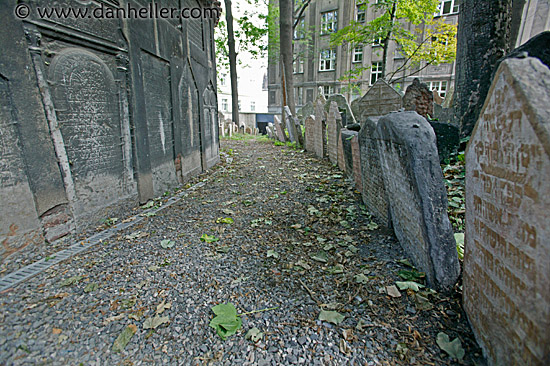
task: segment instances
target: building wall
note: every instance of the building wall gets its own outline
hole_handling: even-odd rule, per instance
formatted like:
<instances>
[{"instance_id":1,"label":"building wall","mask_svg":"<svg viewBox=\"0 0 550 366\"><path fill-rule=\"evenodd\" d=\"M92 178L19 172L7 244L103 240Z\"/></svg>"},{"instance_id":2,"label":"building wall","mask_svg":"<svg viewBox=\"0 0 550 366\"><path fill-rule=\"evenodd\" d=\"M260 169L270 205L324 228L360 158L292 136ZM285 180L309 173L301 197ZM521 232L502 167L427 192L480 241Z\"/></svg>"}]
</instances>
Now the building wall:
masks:
<instances>
[{"instance_id":1,"label":"building wall","mask_svg":"<svg viewBox=\"0 0 550 366\"><path fill-rule=\"evenodd\" d=\"M305 13L305 26L312 31L312 38L304 65L304 71L294 74L294 85L301 93L301 99L297 99L296 105L299 107L316 98L319 86L333 88L329 92L344 94L350 101L364 94L371 85L371 70L364 71L360 82L361 94L354 94L342 89L349 84L337 80L349 70L360 66L369 67L375 62L382 61L382 55L383 51L381 46L363 45L363 58L361 62L353 62L353 50L347 45L335 47L336 51L336 66L334 71L319 71L320 50L329 47L330 35L321 35L321 14L333 10L338 10L337 20L339 29L349 25L352 20L356 20L357 14L357 2L353 0L315 0L310 4ZM435 66L429 66L413 76L398 80L392 83L395 88L404 91L416 76L425 82L445 82L448 91L454 83L454 63ZM271 55L268 70L269 112L279 113L281 108L280 74L277 56ZM391 56L388 59L387 66L388 74L402 65L405 60L396 50L395 42L390 42L388 51ZM368 7L366 11L366 23L379 16L372 7ZM456 24L458 20L457 13L445 15L445 21L452 24ZM295 43L295 52L300 53L303 47ZM394 79L405 75L396 73ZM421 26L422 35L425 29Z\"/></svg>"},{"instance_id":2,"label":"building wall","mask_svg":"<svg viewBox=\"0 0 550 366\"><path fill-rule=\"evenodd\" d=\"M516 46L517 47L523 44L536 35L544 31L550 30L550 0L527 0L523 9L523 14L517 39Z\"/></svg>"},{"instance_id":3,"label":"building wall","mask_svg":"<svg viewBox=\"0 0 550 366\"><path fill-rule=\"evenodd\" d=\"M94 226L120 208L147 201L176 186L186 178L214 165L219 159L216 82L213 34L216 19L187 20L183 19L39 19L33 10L28 18L21 20L13 16L17 1L11 0L0 7L0 24L11 31L0 34L0 157L0 218L0 262L30 245L53 241L70 233ZM45 0L39 6L81 7L91 11L100 7L112 9L124 6L111 1L74 2ZM210 2L183 0L185 7L213 7ZM150 1L131 1L134 8L146 7ZM178 7L179 1L167 1L165 6Z\"/></svg>"}]
</instances>

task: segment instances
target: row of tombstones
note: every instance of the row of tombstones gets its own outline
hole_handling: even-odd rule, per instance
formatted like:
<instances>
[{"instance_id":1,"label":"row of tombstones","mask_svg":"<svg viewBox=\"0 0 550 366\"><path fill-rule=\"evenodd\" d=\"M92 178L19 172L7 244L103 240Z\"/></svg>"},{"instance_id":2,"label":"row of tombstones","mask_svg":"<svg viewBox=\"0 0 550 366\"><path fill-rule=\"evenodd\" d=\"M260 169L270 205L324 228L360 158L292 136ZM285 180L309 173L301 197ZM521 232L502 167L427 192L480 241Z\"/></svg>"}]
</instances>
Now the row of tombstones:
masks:
<instances>
[{"instance_id":1,"label":"row of tombstones","mask_svg":"<svg viewBox=\"0 0 550 366\"><path fill-rule=\"evenodd\" d=\"M477 339L491 365L513 364L541 365L550 363L550 230L550 69L536 58L512 59L505 61L500 65L466 151L466 191L465 256L463 266L463 285L464 307ZM315 101L313 114L305 117L305 149L322 158L327 158L354 179L367 208L380 222L393 229L400 243L417 268L426 273L428 285L443 291L452 289L458 280L461 268L459 264L453 232L447 213L447 197L434 128L426 119L415 111L398 111L376 116L368 116L335 100L326 101L322 96ZM361 124L354 123L358 114Z\"/></svg>"}]
</instances>

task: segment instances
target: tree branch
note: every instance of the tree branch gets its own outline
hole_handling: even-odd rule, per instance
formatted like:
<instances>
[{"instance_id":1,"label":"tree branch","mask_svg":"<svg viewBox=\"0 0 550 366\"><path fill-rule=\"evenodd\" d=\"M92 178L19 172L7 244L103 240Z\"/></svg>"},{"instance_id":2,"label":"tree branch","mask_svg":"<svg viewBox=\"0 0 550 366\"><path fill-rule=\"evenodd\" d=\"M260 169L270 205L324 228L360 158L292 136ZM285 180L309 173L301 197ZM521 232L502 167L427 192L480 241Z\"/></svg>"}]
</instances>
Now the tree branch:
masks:
<instances>
[{"instance_id":1,"label":"tree branch","mask_svg":"<svg viewBox=\"0 0 550 366\"><path fill-rule=\"evenodd\" d=\"M303 15L303 14L308 6L310 4L311 0L306 0L294 15L294 19L293 30L295 29Z\"/></svg>"}]
</instances>

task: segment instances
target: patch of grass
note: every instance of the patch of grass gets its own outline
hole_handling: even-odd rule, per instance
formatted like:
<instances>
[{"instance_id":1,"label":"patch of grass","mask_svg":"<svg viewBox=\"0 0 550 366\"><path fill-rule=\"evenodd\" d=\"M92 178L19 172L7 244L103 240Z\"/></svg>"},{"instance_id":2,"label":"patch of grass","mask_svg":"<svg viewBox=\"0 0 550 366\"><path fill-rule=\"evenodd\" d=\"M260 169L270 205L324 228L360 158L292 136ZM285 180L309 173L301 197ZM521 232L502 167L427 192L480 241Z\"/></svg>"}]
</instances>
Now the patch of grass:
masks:
<instances>
[{"instance_id":1,"label":"patch of grass","mask_svg":"<svg viewBox=\"0 0 550 366\"><path fill-rule=\"evenodd\" d=\"M238 133L232 133L234 134L230 136L219 137L223 140L247 141L251 141L254 140L258 142L268 142L270 141L267 135L254 135Z\"/></svg>"}]
</instances>

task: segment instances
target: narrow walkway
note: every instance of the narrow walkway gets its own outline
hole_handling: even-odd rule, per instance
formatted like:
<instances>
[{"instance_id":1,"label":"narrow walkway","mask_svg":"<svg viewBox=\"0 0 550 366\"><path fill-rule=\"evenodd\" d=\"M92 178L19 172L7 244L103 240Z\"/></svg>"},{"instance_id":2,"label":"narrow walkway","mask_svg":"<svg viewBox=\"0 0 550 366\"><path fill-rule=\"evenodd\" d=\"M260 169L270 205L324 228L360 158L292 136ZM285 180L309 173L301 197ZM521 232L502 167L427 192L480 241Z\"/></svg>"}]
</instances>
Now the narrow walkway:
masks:
<instances>
[{"instance_id":1,"label":"narrow walkway","mask_svg":"<svg viewBox=\"0 0 550 366\"><path fill-rule=\"evenodd\" d=\"M54 266L0 295L0 364L109 365L188 365L192 364L255 365L305 364L310 365L401 365L454 364L436 344L437 333L444 332L452 339L459 337L466 353L462 364L473 364L480 353L462 312L458 293L448 297L426 291L403 290L395 294L390 287L403 280L398 274L412 274L396 241L387 230L377 227L361 205L360 196L338 170L306 153L262 141L227 141L222 141L223 163L205 176L206 184L192 191L180 201L84 252ZM275 309L242 316L242 328L224 342L209 325L214 315L211 309L215 304L233 303L239 313L271 308ZM337 312L345 318L332 318L333 322L318 320L321 310ZM245 338L245 334L254 326L264 334L257 343ZM133 335L125 347L121 335ZM113 344L124 348L114 353Z\"/></svg>"}]
</instances>

